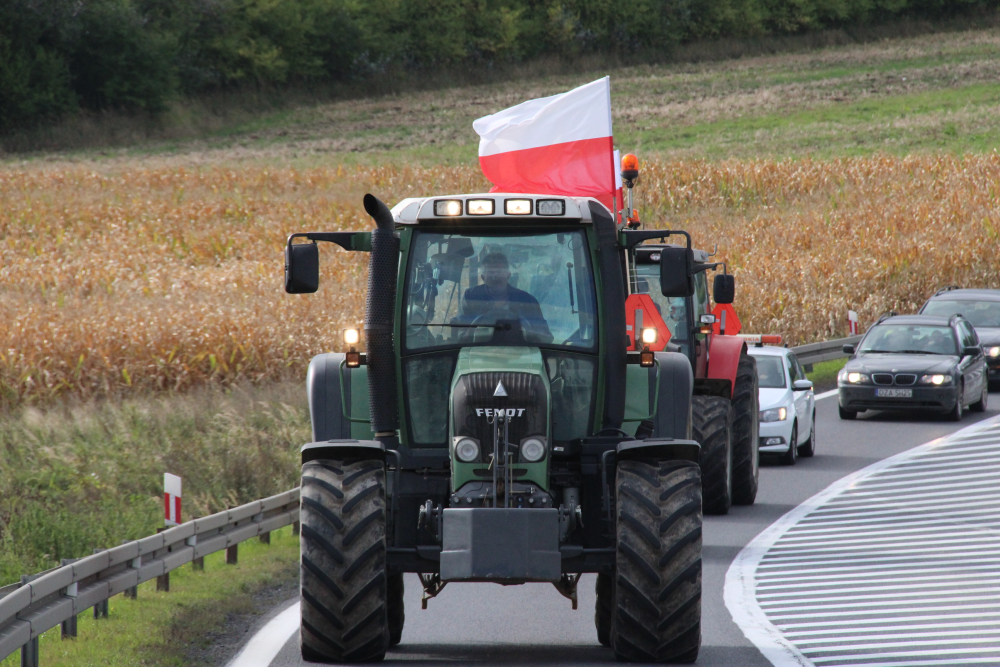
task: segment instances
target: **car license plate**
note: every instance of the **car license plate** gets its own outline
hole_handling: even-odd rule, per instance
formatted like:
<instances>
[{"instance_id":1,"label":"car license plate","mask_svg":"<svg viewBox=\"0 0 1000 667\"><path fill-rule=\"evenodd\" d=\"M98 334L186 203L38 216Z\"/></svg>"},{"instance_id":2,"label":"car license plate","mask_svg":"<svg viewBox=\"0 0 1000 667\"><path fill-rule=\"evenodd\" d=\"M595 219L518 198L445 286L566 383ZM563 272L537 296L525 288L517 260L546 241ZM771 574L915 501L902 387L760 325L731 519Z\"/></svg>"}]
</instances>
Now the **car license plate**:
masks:
<instances>
[{"instance_id":1,"label":"car license plate","mask_svg":"<svg viewBox=\"0 0 1000 667\"><path fill-rule=\"evenodd\" d=\"M912 397L912 389L901 389L891 388L881 389L876 389L876 396L882 398L908 398Z\"/></svg>"}]
</instances>

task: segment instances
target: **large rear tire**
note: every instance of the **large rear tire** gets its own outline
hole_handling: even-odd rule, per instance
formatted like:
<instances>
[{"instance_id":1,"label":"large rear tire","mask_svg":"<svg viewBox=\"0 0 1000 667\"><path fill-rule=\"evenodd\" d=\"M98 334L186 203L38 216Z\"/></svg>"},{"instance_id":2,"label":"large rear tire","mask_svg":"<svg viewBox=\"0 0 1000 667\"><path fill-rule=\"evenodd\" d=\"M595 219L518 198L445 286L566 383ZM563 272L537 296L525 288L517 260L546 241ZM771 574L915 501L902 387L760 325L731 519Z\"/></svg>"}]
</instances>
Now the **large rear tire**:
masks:
<instances>
[{"instance_id":1,"label":"large rear tire","mask_svg":"<svg viewBox=\"0 0 1000 667\"><path fill-rule=\"evenodd\" d=\"M617 537L616 576L614 588L614 613L611 626L610 640L617 659L624 661L690 663L696 660L700 647L702 521L700 471L696 463L673 461L653 464L636 461L623 461L618 464L616 485L617 509L616 533Z\"/></svg>"},{"instance_id":2,"label":"large rear tire","mask_svg":"<svg viewBox=\"0 0 1000 667\"><path fill-rule=\"evenodd\" d=\"M301 653L305 661L335 663L381 661L390 641L386 572L385 464L379 461L354 461L316 460L302 465L301 496Z\"/></svg>"},{"instance_id":3,"label":"large rear tire","mask_svg":"<svg viewBox=\"0 0 1000 667\"><path fill-rule=\"evenodd\" d=\"M733 464L732 503L739 505L753 505L757 494L759 478L759 399L758 380L755 358L744 352L740 358L732 399L733 419L732 432Z\"/></svg>"},{"instance_id":4,"label":"large rear tire","mask_svg":"<svg viewBox=\"0 0 1000 667\"><path fill-rule=\"evenodd\" d=\"M390 647L398 645L401 641L405 619L404 604L404 588L403 573L387 576L387 615Z\"/></svg>"},{"instance_id":5,"label":"large rear tire","mask_svg":"<svg viewBox=\"0 0 1000 667\"><path fill-rule=\"evenodd\" d=\"M596 598L595 623L599 642L604 646L611 646L610 635L614 606L614 582L613 575L609 574L599 573L597 577L596 588Z\"/></svg>"},{"instance_id":6,"label":"large rear tire","mask_svg":"<svg viewBox=\"0 0 1000 667\"><path fill-rule=\"evenodd\" d=\"M727 514L732 504L732 414L730 400L720 397L699 395L692 397L692 436L701 446L699 458L703 491L703 502L704 514L719 515Z\"/></svg>"}]
</instances>

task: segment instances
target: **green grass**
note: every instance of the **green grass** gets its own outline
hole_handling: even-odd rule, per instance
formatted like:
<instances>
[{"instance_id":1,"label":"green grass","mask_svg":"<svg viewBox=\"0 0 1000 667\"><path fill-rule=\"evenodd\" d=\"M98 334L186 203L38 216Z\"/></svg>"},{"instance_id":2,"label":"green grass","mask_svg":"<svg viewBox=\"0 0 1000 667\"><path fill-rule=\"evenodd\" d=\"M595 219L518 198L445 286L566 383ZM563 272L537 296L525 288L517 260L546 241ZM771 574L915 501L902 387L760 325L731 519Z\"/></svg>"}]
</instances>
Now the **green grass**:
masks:
<instances>
[{"instance_id":1,"label":"green grass","mask_svg":"<svg viewBox=\"0 0 1000 667\"><path fill-rule=\"evenodd\" d=\"M839 104L790 113L768 114L675 128L665 127L638 132L626 137L647 151L667 153L699 150L706 158L749 157L760 154L795 155L808 154L819 158L840 155L863 155L878 151L898 153L933 150L955 153L987 152L998 147L998 112L1000 108L1000 84L979 84L955 89L946 89Z\"/></svg>"},{"instance_id":2,"label":"green grass","mask_svg":"<svg viewBox=\"0 0 1000 667\"><path fill-rule=\"evenodd\" d=\"M817 388L833 388L836 386L837 376L840 370L846 365L848 358L846 358L822 362L813 365L813 371L806 374L807 378L812 381Z\"/></svg>"},{"instance_id":3,"label":"green grass","mask_svg":"<svg viewBox=\"0 0 1000 667\"><path fill-rule=\"evenodd\" d=\"M170 592L156 592L155 580L141 584L135 601L120 595L109 600L109 618L94 620L90 609L78 615L78 635L76 639L62 640L59 625L40 636L40 663L46 667L135 666L179 667L214 664L198 654L230 625L234 616L256 614L255 594L267 588L292 582L297 578L298 540L287 527L272 533L270 546L253 539L240 544L238 565L226 565L224 552L206 556L204 571L194 571L188 564L170 574ZM20 654L16 653L0 662L0 667L15 667L20 664Z\"/></svg>"},{"instance_id":4,"label":"green grass","mask_svg":"<svg viewBox=\"0 0 1000 667\"><path fill-rule=\"evenodd\" d=\"M61 403L45 409L26 408L0 415L0 586L58 564L60 559L89 555L94 550L152 534L162 522L162 474L167 471L182 476L184 518L207 514L287 490L298 484L298 447L309 440L310 429L303 388L298 382L257 389L235 390L206 389L180 396L173 394L124 401L89 404Z\"/></svg>"}]
</instances>

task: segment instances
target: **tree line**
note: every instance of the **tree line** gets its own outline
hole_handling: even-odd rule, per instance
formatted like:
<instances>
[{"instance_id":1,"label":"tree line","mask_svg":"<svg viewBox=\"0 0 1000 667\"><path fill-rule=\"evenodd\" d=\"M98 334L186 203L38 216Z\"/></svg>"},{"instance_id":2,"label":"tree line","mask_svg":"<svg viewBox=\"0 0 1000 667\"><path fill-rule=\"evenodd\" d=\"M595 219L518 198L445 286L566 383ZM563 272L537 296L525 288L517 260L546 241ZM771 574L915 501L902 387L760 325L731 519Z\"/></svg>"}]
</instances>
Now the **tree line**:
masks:
<instances>
[{"instance_id":1,"label":"tree line","mask_svg":"<svg viewBox=\"0 0 1000 667\"><path fill-rule=\"evenodd\" d=\"M1000 0L0 0L0 133L41 123L79 109L163 112L171 100L239 86L357 80L392 71L411 72L439 68L522 62L546 55L570 57L585 53L667 53L678 44L701 39L782 35L889 20L900 17L941 18L974 8L999 6Z\"/></svg>"}]
</instances>

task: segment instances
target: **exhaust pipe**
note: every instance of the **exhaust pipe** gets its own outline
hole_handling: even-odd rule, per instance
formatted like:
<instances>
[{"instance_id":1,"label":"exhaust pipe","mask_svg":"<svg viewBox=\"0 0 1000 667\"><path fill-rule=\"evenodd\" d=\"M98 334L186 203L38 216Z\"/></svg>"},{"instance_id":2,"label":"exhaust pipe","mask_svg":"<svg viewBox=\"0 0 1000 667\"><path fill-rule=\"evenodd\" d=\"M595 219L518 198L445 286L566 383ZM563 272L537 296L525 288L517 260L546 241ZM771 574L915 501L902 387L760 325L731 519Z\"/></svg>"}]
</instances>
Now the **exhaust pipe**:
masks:
<instances>
[{"instance_id":1,"label":"exhaust pipe","mask_svg":"<svg viewBox=\"0 0 1000 667\"><path fill-rule=\"evenodd\" d=\"M364 327L366 339L371 427L377 440L394 439L399 426L394 342L393 338L394 314L399 258L399 241L394 235L394 222L391 212L385 204L373 195L367 193L364 198L364 209L376 222L376 229L372 233L369 263L369 276Z\"/></svg>"}]
</instances>

